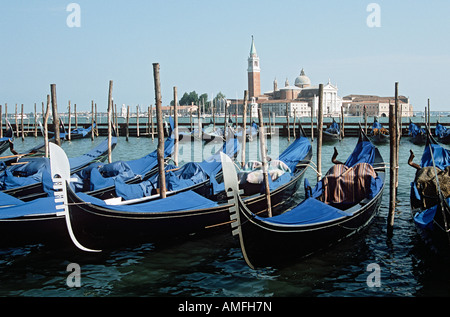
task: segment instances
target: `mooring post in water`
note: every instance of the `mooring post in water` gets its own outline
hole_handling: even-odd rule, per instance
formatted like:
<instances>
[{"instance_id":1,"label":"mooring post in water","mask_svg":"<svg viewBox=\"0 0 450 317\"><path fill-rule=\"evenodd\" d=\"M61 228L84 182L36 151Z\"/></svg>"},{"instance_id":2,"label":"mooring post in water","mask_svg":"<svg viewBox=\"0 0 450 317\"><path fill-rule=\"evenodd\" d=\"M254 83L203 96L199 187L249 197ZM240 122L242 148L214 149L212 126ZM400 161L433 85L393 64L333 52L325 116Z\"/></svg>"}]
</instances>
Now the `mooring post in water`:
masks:
<instances>
[{"instance_id":1,"label":"mooring post in water","mask_svg":"<svg viewBox=\"0 0 450 317\"><path fill-rule=\"evenodd\" d=\"M313 124L314 126L314 119L313 121L314 115L314 103L312 103L311 108L311 141L315 140L314 139L314 129Z\"/></svg>"},{"instance_id":2,"label":"mooring post in water","mask_svg":"<svg viewBox=\"0 0 450 317\"><path fill-rule=\"evenodd\" d=\"M77 106L78 105L74 104L74 115L75 125L75 129L78 129L78 123L77 110ZM93 133L94 133L93 129L92 132Z\"/></svg>"},{"instance_id":3,"label":"mooring post in water","mask_svg":"<svg viewBox=\"0 0 450 317\"><path fill-rule=\"evenodd\" d=\"M139 105L137 105L136 108L136 125L137 133L137 137L140 137L139 128L140 130L139 125Z\"/></svg>"},{"instance_id":4,"label":"mooring post in water","mask_svg":"<svg viewBox=\"0 0 450 317\"><path fill-rule=\"evenodd\" d=\"M154 139L154 124L153 115L152 104L150 105L151 119L151 132L152 142Z\"/></svg>"},{"instance_id":5,"label":"mooring post in water","mask_svg":"<svg viewBox=\"0 0 450 317\"><path fill-rule=\"evenodd\" d=\"M367 109L366 105L363 106L364 122L364 131L367 135Z\"/></svg>"},{"instance_id":6,"label":"mooring post in water","mask_svg":"<svg viewBox=\"0 0 450 317\"><path fill-rule=\"evenodd\" d=\"M113 88L113 82L111 79L109 82L108 105L108 162L111 163L112 161L112 147L111 149L112 143L112 117L111 119L113 108L112 92Z\"/></svg>"},{"instance_id":7,"label":"mooring post in water","mask_svg":"<svg viewBox=\"0 0 450 317\"><path fill-rule=\"evenodd\" d=\"M290 131L289 114L289 105L290 104L286 103L286 114L287 130L287 134L288 142L290 142Z\"/></svg>"},{"instance_id":8,"label":"mooring post in water","mask_svg":"<svg viewBox=\"0 0 450 317\"><path fill-rule=\"evenodd\" d=\"M92 127L95 121L96 124L100 123L99 122L97 116L97 103L94 104L95 113L94 120L92 122ZM98 125L97 126L95 129L95 137L98 137L99 136L99 132Z\"/></svg>"},{"instance_id":9,"label":"mooring post in water","mask_svg":"<svg viewBox=\"0 0 450 317\"><path fill-rule=\"evenodd\" d=\"M45 149L45 157L49 158L49 150L48 127L49 110L50 106L50 95L47 95L47 104L45 112L45 115L43 112L43 118L44 116L43 122L44 124L43 131L44 129L43 133Z\"/></svg>"},{"instance_id":10,"label":"mooring post in water","mask_svg":"<svg viewBox=\"0 0 450 317\"><path fill-rule=\"evenodd\" d=\"M192 116L193 106L193 102L191 102L190 113L190 132L193 132L193 123Z\"/></svg>"},{"instance_id":11,"label":"mooring post in water","mask_svg":"<svg viewBox=\"0 0 450 317\"><path fill-rule=\"evenodd\" d=\"M201 115L201 110L200 103L199 101L197 107L197 111L198 123L197 121L198 129L198 137L201 141L202 136L202 132Z\"/></svg>"},{"instance_id":12,"label":"mooring post in water","mask_svg":"<svg viewBox=\"0 0 450 317\"><path fill-rule=\"evenodd\" d=\"M428 128L431 134L430 118L431 114L430 116L430 99L428 99L428 106L427 104L428 108Z\"/></svg>"},{"instance_id":13,"label":"mooring post in water","mask_svg":"<svg viewBox=\"0 0 450 317\"><path fill-rule=\"evenodd\" d=\"M18 139L19 135L19 130L18 119L18 115L17 104L15 104L15 128L16 136Z\"/></svg>"},{"instance_id":14,"label":"mooring post in water","mask_svg":"<svg viewBox=\"0 0 450 317\"><path fill-rule=\"evenodd\" d=\"M268 217L272 217L271 199L270 194L270 190L268 176L268 164L266 155L267 150L265 142L265 135L264 126L261 107L258 107L259 130L260 148L262 164L263 164L263 174L265 189L265 193L267 204L267 209Z\"/></svg>"},{"instance_id":15,"label":"mooring post in water","mask_svg":"<svg viewBox=\"0 0 450 317\"><path fill-rule=\"evenodd\" d=\"M91 100L91 126L94 127L94 102L95 101ZM93 142L95 135L94 129L91 134L91 139ZM98 122L97 123L98 125Z\"/></svg>"},{"instance_id":16,"label":"mooring post in water","mask_svg":"<svg viewBox=\"0 0 450 317\"><path fill-rule=\"evenodd\" d=\"M174 99L174 131L172 132L174 135L174 161L176 166L178 166L178 155L179 141L178 122L178 110L177 91L177 87L175 86L173 87Z\"/></svg>"},{"instance_id":17,"label":"mooring post in water","mask_svg":"<svg viewBox=\"0 0 450 317\"><path fill-rule=\"evenodd\" d=\"M56 87L55 83L50 85L51 91L51 98L52 108L53 122L55 139L55 143L59 146L61 146L60 134L59 123L59 117L57 107L56 91Z\"/></svg>"},{"instance_id":18,"label":"mooring post in water","mask_svg":"<svg viewBox=\"0 0 450 317\"><path fill-rule=\"evenodd\" d=\"M244 90L244 98L243 103L244 101L243 108L243 121L242 140L241 158L242 162L241 163L242 167L244 167L246 158L246 125L247 117L248 97L248 90Z\"/></svg>"},{"instance_id":19,"label":"mooring post in water","mask_svg":"<svg viewBox=\"0 0 450 317\"><path fill-rule=\"evenodd\" d=\"M213 123L213 130L215 133L216 128L215 117L214 100L213 98L211 101L211 111Z\"/></svg>"},{"instance_id":20,"label":"mooring post in water","mask_svg":"<svg viewBox=\"0 0 450 317\"><path fill-rule=\"evenodd\" d=\"M126 123L126 141L129 141L129 129L130 113L130 107L128 104L127 108Z\"/></svg>"},{"instance_id":21,"label":"mooring post in water","mask_svg":"<svg viewBox=\"0 0 450 317\"><path fill-rule=\"evenodd\" d=\"M158 166L159 173L160 195L161 198L166 198L166 186L164 164L164 131L161 104L162 106L162 100L160 86L160 77L159 70L160 68L159 63L153 63L154 82L155 94L155 100L157 120L157 124L158 146L157 150Z\"/></svg>"},{"instance_id":22,"label":"mooring post in water","mask_svg":"<svg viewBox=\"0 0 450 317\"><path fill-rule=\"evenodd\" d=\"M37 118L37 107L35 102L34 104L34 137L37 138L37 123L38 125ZM1 107L0 109L0 123L1 121ZM1 122L0 124L0 131L1 129ZM0 134L1 136L1 132Z\"/></svg>"},{"instance_id":23,"label":"mooring post in water","mask_svg":"<svg viewBox=\"0 0 450 317\"><path fill-rule=\"evenodd\" d=\"M318 173L317 178L318 182L320 180L322 176L321 169L322 145L322 141L323 133L322 135L323 125L323 84L319 84L319 102L318 106L317 125L317 169Z\"/></svg>"},{"instance_id":24,"label":"mooring post in water","mask_svg":"<svg viewBox=\"0 0 450 317\"><path fill-rule=\"evenodd\" d=\"M71 141L71 104L69 99L68 104L68 141Z\"/></svg>"},{"instance_id":25,"label":"mooring post in water","mask_svg":"<svg viewBox=\"0 0 450 317\"><path fill-rule=\"evenodd\" d=\"M24 107L22 103L21 105L21 136L23 142L24 140Z\"/></svg>"},{"instance_id":26,"label":"mooring post in water","mask_svg":"<svg viewBox=\"0 0 450 317\"><path fill-rule=\"evenodd\" d=\"M396 204L396 200L397 168L398 147L397 136L397 125L396 110L398 102L398 81L395 84L395 103L389 105L389 118L390 140L390 192L389 209L387 229L390 236L393 232L394 220Z\"/></svg>"}]
</instances>

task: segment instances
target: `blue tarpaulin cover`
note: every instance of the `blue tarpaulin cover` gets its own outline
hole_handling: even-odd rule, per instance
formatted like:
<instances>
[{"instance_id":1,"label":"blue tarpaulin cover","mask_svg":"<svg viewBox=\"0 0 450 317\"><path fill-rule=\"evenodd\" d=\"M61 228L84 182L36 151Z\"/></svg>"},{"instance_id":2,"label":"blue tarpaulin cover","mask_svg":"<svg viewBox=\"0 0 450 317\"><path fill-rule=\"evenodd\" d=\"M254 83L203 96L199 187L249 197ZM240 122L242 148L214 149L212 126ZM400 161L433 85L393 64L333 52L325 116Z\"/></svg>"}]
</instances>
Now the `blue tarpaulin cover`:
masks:
<instances>
[{"instance_id":1,"label":"blue tarpaulin cover","mask_svg":"<svg viewBox=\"0 0 450 317\"><path fill-rule=\"evenodd\" d=\"M297 164L304 159L309 152L311 148L311 144L308 138L304 137L299 137L283 151L277 159L284 162L290 169L292 174L295 172Z\"/></svg>"},{"instance_id":2,"label":"blue tarpaulin cover","mask_svg":"<svg viewBox=\"0 0 450 317\"><path fill-rule=\"evenodd\" d=\"M435 166L444 171L445 167L450 165L450 150L448 150L444 148L438 144L431 144L432 151L434 158ZM423 153L420 165L421 167L432 166L433 166L432 155L431 157L430 146L426 145Z\"/></svg>"},{"instance_id":3,"label":"blue tarpaulin cover","mask_svg":"<svg viewBox=\"0 0 450 317\"><path fill-rule=\"evenodd\" d=\"M412 122L410 122L408 130L408 134L413 137L414 137L420 134L424 134L426 133L424 129L419 127L419 126Z\"/></svg>"},{"instance_id":4,"label":"blue tarpaulin cover","mask_svg":"<svg viewBox=\"0 0 450 317\"><path fill-rule=\"evenodd\" d=\"M280 225L293 226L305 225L324 222L333 220L345 217L349 215L343 211L333 207L313 198L308 198L291 210L282 214L273 217L267 218L256 216L259 219L271 223Z\"/></svg>"},{"instance_id":5,"label":"blue tarpaulin cover","mask_svg":"<svg viewBox=\"0 0 450 317\"><path fill-rule=\"evenodd\" d=\"M414 216L414 221L420 228L425 229L432 229L433 225L433 220L437 210L438 205L436 205L432 207L421 212L417 212ZM446 198L447 204L450 204L450 198Z\"/></svg>"},{"instance_id":6,"label":"blue tarpaulin cover","mask_svg":"<svg viewBox=\"0 0 450 317\"><path fill-rule=\"evenodd\" d=\"M332 123L326 130L329 134L330 133L334 134L338 134L340 133L340 129L338 124L334 119Z\"/></svg>"},{"instance_id":7,"label":"blue tarpaulin cover","mask_svg":"<svg viewBox=\"0 0 450 317\"><path fill-rule=\"evenodd\" d=\"M367 141L362 141L357 144L354 150L350 156L348 158L345 163L346 167L351 167L359 163L368 163L372 165L374 163L375 155L376 151L375 153L376 148L371 142Z\"/></svg>"},{"instance_id":8,"label":"blue tarpaulin cover","mask_svg":"<svg viewBox=\"0 0 450 317\"><path fill-rule=\"evenodd\" d=\"M381 129L382 127L381 123L377 122L379 121L374 121L373 125L372 126L373 131L375 129Z\"/></svg>"},{"instance_id":9,"label":"blue tarpaulin cover","mask_svg":"<svg viewBox=\"0 0 450 317\"><path fill-rule=\"evenodd\" d=\"M443 138L449 135L450 135L450 129L447 128L442 125L443 124L437 123L436 126L435 131L435 135L440 138Z\"/></svg>"},{"instance_id":10,"label":"blue tarpaulin cover","mask_svg":"<svg viewBox=\"0 0 450 317\"><path fill-rule=\"evenodd\" d=\"M143 176L157 166L158 162L157 157L157 150L154 151L143 157L142 158L128 161L118 161L107 164L93 163L73 175L74 181L71 183L72 187L76 192L88 190L95 190L112 186L114 186L116 178L125 181L131 179L137 176ZM172 154L174 147L174 139L170 138L166 139L164 146L164 158Z\"/></svg>"},{"instance_id":11,"label":"blue tarpaulin cover","mask_svg":"<svg viewBox=\"0 0 450 317\"><path fill-rule=\"evenodd\" d=\"M19 187L37 183L42 182L43 178L43 174L47 173L50 177L50 164L48 158L37 157L35 158L27 158L22 160L28 162L27 164L23 164L15 165L10 167L2 166L3 169L0 172L0 189L5 190Z\"/></svg>"},{"instance_id":12,"label":"blue tarpaulin cover","mask_svg":"<svg viewBox=\"0 0 450 317\"><path fill-rule=\"evenodd\" d=\"M14 206L0 208L0 219L5 219L16 218L25 216L30 215L56 213L57 211L55 202L54 197L46 197L44 198L40 198L27 202L18 203Z\"/></svg>"}]
</instances>

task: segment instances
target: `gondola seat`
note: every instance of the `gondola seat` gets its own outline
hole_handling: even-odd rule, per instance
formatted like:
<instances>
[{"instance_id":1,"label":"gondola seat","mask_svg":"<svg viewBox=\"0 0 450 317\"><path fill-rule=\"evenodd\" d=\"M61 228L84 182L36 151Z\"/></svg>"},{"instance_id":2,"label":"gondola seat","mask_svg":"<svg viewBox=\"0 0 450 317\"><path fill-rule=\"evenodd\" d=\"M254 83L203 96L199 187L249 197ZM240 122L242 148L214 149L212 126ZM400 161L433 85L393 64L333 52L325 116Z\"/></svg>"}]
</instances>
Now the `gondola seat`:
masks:
<instances>
[{"instance_id":1,"label":"gondola seat","mask_svg":"<svg viewBox=\"0 0 450 317\"><path fill-rule=\"evenodd\" d=\"M382 186L381 182L372 166L367 163L359 163L352 167L348 167L342 164L337 164L330 168L330 169L321 181L322 185L322 193L320 200L326 203L334 206L347 208L356 204L367 198L373 198Z\"/></svg>"},{"instance_id":2,"label":"gondola seat","mask_svg":"<svg viewBox=\"0 0 450 317\"><path fill-rule=\"evenodd\" d=\"M263 174L262 163L258 161L249 161L244 167L238 174L240 186L244 191L244 195L250 195L262 192L264 188L264 181ZM271 190L276 188L285 183L291 179L291 169L283 161L279 160L271 160L268 165L269 186Z\"/></svg>"}]
</instances>

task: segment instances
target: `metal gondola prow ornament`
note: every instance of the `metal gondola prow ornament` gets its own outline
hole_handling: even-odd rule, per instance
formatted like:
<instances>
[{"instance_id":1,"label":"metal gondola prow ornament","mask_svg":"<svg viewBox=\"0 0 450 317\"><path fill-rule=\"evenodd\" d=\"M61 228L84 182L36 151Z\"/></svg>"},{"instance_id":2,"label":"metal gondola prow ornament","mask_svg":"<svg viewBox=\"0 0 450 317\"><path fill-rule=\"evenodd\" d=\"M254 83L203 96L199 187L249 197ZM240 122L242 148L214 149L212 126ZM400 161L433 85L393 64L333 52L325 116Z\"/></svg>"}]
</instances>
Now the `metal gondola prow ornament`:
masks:
<instances>
[{"instance_id":1,"label":"metal gondola prow ornament","mask_svg":"<svg viewBox=\"0 0 450 317\"><path fill-rule=\"evenodd\" d=\"M91 252L101 252L101 250L93 250L85 247L79 243L75 236L71 225L68 202L67 195L67 184L71 181L70 174L70 165L67 156L62 148L53 143L49 143L50 163L51 177L52 179L55 199L56 209L61 210L61 214L65 216L66 223L69 234L72 241L80 250Z\"/></svg>"},{"instance_id":2,"label":"metal gondola prow ornament","mask_svg":"<svg viewBox=\"0 0 450 317\"><path fill-rule=\"evenodd\" d=\"M242 222L241 222L239 210L240 206L239 202L240 198L239 196L244 192L239 189L236 170L232 161L228 156L221 152L221 157L225 189L228 199L229 197L228 203L232 205L229 208L230 218L231 222L232 234L234 236L238 235L242 253L245 261L251 269L255 269L255 266L251 262L247 254L245 244L243 240L243 233L241 229Z\"/></svg>"},{"instance_id":3,"label":"metal gondola prow ornament","mask_svg":"<svg viewBox=\"0 0 450 317\"><path fill-rule=\"evenodd\" d=\"M223 174L226 195L229 198L228 203L232 205L229 209L232 231L233 236L238 235L239 231L240 223L237 203L239 194L243 193L239 191L239 187L234 165L232 161L228 156L221 152L220 154L221 158Z\"/></svg>"}]
</instances>

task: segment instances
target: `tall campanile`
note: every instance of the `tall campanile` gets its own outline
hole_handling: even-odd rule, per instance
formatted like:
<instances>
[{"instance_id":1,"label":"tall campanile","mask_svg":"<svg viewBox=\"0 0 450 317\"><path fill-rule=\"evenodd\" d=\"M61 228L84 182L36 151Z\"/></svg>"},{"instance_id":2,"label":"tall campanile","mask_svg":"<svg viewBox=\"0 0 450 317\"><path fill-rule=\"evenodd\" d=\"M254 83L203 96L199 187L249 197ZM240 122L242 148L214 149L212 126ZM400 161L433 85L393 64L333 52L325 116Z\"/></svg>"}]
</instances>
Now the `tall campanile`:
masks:
<instances>
[{"instance_id":1,"label":"tall campanile","mask_svg":"<svg viewBox=\"0 0 450 317\"><path fill-rule=\"evenodd\" d=\"M248 88L249 98L253 97L257 97L261 94L260 81L260 69L259 58L257 54L254 42L253 35L251 44L250 55L248 59Z\"/></svg>"}]
</instances>

